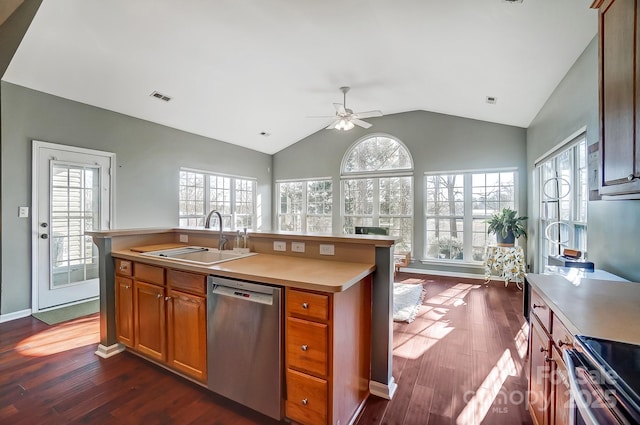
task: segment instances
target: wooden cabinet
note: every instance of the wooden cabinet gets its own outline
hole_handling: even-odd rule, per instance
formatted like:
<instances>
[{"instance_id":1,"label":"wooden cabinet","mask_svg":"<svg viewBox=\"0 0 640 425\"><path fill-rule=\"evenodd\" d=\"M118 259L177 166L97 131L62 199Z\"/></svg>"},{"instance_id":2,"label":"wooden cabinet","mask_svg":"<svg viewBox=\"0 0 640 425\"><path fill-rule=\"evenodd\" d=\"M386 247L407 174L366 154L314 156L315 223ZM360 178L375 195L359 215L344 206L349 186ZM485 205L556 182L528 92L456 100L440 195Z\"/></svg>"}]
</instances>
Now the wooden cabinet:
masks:
<instances>
[{"instance_id":1,"label":"wooden cabinet","mask_svg":"<svg viewBox=\"0 0 640 425\"><path fill-rule=\"evenodd\" d=\"M172 368L201 381L207 381L206 308L206 297L194 295L184 292L170 289L167 302L168 312L167 318L168 344L168 363Z\"/></svg>"},{"instance_id":2,"label":"wooden cabinet","mask_svg":"<svg viewBox=\"0 0 640 425\"><path fill-rule=\"evenodd\" d=\"M569 423L570 407L570 399L569 380L566 366L562 357L562 351L573 346L573 336L559 318L544 301L540 295L532 289L529 307L530 311L529 372L529 410L535 425L565 425Z\"/></svg>"},{"instance_id":3,"label":"wooden cabinet","mask_svg":"<svg viewBox=\"0 0 640 425\"><path fill-rule=\"evenodd\" d=\"M116 327L118 341L146 357L166 365L176 371L203 382L207 381L206 354L206 275L181 271L116 258L115 262L116 274Z\"/></svg>"},{"instance_id":4,"label":"wooden cabinet","mask_svg":"<svg viewBox=\"0 0 640 425\"><path fill-rule=\"evenodd\" d=\"M134 315L136 340L135 349L139 352L155 360L166 361L166 320L164 287L135 280L135 302Z\"/></svg>"},{"instance_id":5,"label":"wooden cabinet","mask_svg":"<svg viewBox=\"0 0 640 425\"><path fill-rule=\"evenodd\" d=\"M367 398L370 367L371 293L371 275L344 291L331 294L326 294L286 288L285 350L286 382L285 413L288 418L303 425L348 424L357 413Z\"/></svg>"},{"instance_id":6,"label":"wooden cabinet","mask_svg":"<svg viewBox=\"0 0 640 425\"><path fill-rule=\"evenodd\" d=\"M118 341L128 347L133 347L135 343L134 324L134 286L132 277L133 275L133 262L115 258L115 265L116 319L116 337Z\"/></svg>"},{"instance_id":7,"label":"wooden cabinet","mask_svg":"<svg viewBox=\"0 0 640 425\"><path fill-rule=\"evenodd\" d=\"M116 337L119 342L129 347L133 347L135 343L134 334L134 288L133 279L116 275L115 281L116 287Z\"/></svg>"},{"instance_id":8,"label":"wooden cabinet","mask_svg":"<svg viewBox=\"0 0 640 425\"><path fill-rule=\"evenodd\" d=\"M530 343L529 352L530 370L529 393L529 408L534 424L535 425L545 425L549 424L549 411L548 407L550 403L550 382L551 368L548 360L551 349L550 342L545 330L533 314L532 316L530 330Z\"/></svg>"},{"instance_id":9,"label":"wooden cabinet","mask_svg":"<svg viewBox=\"0 0 640 425\"><path fill-rule=\"evenodd\" d=\"M637 41L640 36L637 19L638 7L638 0L595 0L591 6L599 9L599 20L600 128L600 152L601 158L600 191L601 195L623 195L635 198L640 197L640 119L640 87L640 57L639 53L640 45Z\"/></svg>"}]
</instances>

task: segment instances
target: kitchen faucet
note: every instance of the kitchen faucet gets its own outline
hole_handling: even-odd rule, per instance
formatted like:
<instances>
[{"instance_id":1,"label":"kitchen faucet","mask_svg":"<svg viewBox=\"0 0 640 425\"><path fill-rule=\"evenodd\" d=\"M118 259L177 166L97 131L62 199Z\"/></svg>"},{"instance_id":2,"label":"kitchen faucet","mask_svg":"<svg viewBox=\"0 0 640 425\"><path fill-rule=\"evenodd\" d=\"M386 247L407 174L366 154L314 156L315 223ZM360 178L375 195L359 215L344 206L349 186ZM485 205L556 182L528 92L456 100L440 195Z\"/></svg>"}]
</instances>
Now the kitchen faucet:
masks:
<instances>
[{"instance_id":1,"label":"kitchen faucet","mask_svg":"<svg viewBox=\"0 0 640 425\"><path fill-rule=\"evenodd\" d=\"M205 228L210 229L211 216L216 213L218 220L219 224L219 228L218 251L222 251L227 241L223 234L223 226L221 214L216 210L212 210L207 216L205 222Z\"/></svg>"}]
</instances>

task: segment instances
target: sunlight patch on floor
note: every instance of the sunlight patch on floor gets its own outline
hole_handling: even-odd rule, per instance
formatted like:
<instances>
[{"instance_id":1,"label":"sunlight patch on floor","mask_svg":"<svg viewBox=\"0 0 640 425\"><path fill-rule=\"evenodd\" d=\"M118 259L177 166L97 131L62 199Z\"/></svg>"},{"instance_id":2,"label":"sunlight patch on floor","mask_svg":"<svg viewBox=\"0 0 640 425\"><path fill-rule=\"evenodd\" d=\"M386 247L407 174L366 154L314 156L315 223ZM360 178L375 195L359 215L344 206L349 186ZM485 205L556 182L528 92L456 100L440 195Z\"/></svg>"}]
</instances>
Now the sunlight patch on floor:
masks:
<instances>
[{"instance_id":1,"label":"sunlight patch on floor","mask_svg":"<svg viewBox=\"0 0 640 425\"><path fill-rule=\"evenodd\" d=\"M474 392L465 393L464 398L466 405L456 419L456 425L477 425L482 422L494 401L499 394L504 383L509 376L516 376L516 367L509 349L506 349L478 389Z\"/></svg>"},{"instance_id":2,"label":"sunlight patch on floor","mask_svg":"<svg viewBox=\"0 0 640 425\"><path fill-rule=\"evenodd\" d=\"M526 356L528 347L528 342L529 326L527 322L524 322L520 329L514 338L516 349L519 356L522 360Z\"/></svg>"},{"instance_id":3,"label":"sunlight patch on floor","mask_svg":"<svg viewBox=\"0 0 640 425\"><path fill-rule=\"evenodd\" d=\"M30 336L21 341L16 345L15 350L22 355L29 356L38 357L50 355L97 343L99 342L99 321L95 318L88 318L84 319L78 319L67 323L59 324Z\"/></svg>"}]
</instances>

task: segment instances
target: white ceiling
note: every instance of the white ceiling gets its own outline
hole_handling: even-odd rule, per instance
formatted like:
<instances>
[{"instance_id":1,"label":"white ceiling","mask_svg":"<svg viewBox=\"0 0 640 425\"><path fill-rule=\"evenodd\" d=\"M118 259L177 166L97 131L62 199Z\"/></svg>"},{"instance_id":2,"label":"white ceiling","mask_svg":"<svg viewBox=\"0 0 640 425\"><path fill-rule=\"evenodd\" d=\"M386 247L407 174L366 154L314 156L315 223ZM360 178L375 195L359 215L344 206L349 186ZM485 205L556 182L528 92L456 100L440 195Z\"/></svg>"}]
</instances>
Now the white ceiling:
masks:
<instances>
[{"instance_id":1,"label":"white ceiling","mask_svg":"<svg viewBox=\"0 0 640 425\"><path fill-rule=\"evenodd\" d=\"M346 105L355 111L381 110L386 114L425 110L523 127L527 127L579 55L597 33L597 11L589 9L590 0L526 0L521 4L511 4L501 0L268 0L44 0L2 80L270 154L276 152L325 127L333 120L308 117L334 114L333 102L343 102L339 86L352 86ZM148 95L155 90L173 97L167 104ZM486 96L498 97L495 106L485 103Z\"/></svg>"}]
</instances>

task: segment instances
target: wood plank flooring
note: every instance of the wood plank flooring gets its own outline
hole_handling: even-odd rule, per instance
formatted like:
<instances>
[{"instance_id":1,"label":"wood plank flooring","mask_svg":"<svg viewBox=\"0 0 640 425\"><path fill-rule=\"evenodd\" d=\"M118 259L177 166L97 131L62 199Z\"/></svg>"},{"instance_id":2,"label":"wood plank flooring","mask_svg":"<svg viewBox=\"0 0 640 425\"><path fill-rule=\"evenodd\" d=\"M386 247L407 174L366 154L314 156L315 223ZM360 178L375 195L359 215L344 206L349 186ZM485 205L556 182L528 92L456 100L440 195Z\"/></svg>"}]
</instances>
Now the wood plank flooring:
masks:
<instances>
[{"instance_id":1,"label":"wood plank flooring","mask_svg":"<svg viewBox=\"0 0 640 425\"><path fill-rule=\"evenodd\" d=\"M522 396L526 398L526 380L523 368L528 330L521 315L522 292L511 285L507 289L498 281L484 287L481 281L399 273L395 280L423 285L426 294L417 318L412 324L394 323L394 375L399 387L392 401L371 396L356 423L360 425L487 424L531 424ZM108 359L103 359L95 355L99 331L98 316L94 315L51 327L31 317L0 324L0 424L24 425L47 424L199 424L227 425L276 424L280 423L218 396L199 386L126 352Z\"/></svg>"}]
</instances>

